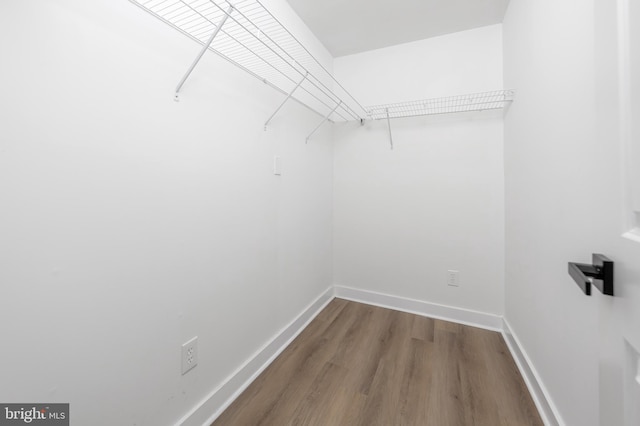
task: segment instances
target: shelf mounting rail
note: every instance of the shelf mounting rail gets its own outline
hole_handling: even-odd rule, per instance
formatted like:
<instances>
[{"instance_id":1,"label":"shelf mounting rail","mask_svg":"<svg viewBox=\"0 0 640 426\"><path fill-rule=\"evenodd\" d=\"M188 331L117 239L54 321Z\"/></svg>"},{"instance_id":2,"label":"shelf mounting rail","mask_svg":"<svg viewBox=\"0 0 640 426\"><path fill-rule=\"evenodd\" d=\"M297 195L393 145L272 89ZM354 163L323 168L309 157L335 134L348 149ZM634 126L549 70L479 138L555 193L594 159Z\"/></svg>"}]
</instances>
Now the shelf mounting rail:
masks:
<instances>
[{"instance_id":1,"label":"shelf mounting rail","mask_svg":"<svg viewBox=\"0 0 640 426\"><path fill-rule=\"evenodd\" d=\"M302 44L294 35L257 0L237 0L232 2L224 0L129 0L134 4L202 45L200 53L176 89L177 95L205 51L209 50L257 78L284 95L284 101L264 125L268 125L283 105L290 99L295 100L331 122L362 120L366 114L365 109Z\"/></svg>"}]
</instances>

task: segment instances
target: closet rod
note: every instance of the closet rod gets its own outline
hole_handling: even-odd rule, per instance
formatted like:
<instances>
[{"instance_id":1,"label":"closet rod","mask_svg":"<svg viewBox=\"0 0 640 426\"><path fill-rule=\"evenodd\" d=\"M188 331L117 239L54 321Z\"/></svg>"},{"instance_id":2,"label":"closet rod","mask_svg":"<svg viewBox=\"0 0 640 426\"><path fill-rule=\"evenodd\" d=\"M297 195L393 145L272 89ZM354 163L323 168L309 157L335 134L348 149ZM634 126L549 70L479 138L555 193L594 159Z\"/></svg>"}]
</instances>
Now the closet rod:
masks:
<instances>
[{"instance_id":1,"label":"closet rod","mask_svg":"<svg viewBox=\"0 0 640 426\"><path fill-rule=\"evenodd\" d=\"M181 80L176 88L174 98L175 101L179 101L179 93L182 87L201 59L206 51L208 50L211 44L220 31L222 27L230 15L234 8L233 6L230 6L225 14L224 14L216 28L205 45L204 45L186 73Z\"/></svg>"}]
</instances>

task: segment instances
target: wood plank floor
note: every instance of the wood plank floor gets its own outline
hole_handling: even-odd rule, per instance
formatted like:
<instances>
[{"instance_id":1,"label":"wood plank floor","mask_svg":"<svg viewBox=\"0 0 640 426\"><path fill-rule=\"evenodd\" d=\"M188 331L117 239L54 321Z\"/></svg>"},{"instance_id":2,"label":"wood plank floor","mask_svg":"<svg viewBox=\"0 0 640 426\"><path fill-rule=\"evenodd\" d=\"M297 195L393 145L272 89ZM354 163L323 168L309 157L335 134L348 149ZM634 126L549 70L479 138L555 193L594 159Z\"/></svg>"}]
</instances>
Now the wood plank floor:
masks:
<instances>
[{"instance_id":1,"label":"wood plank floor","mask_svg":"<svg viewBox=\"0 0 640 426\"><path fill-rule=\"evenodd\" d=\"M311 425L334 426L344 425L383 426L409 425L458 426L493 426L544 425L502 337L499 333L335 298L282 353L212 425L218 426L291 425Z\"/></svg>"}]
</instances>

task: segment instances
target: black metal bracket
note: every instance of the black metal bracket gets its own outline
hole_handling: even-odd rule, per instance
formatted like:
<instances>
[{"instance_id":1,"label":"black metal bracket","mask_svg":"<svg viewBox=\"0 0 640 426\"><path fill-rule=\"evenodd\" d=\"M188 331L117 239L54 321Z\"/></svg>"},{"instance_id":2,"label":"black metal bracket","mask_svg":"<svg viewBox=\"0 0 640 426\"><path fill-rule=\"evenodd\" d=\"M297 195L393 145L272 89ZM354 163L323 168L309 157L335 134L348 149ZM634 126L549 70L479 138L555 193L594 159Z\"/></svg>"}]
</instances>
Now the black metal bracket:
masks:
<instances>
[{"instance_id":1,"label":"black metal bracket","mask_svg":"<svg viewBox=\"0 0 640 426\"><path fill-rule=\"evenodd\" d=\"M592 254L592 265L570 262L568 264L568 272L577 284L583 291L587 295L591 296L591 286L593 284L597 288L605 295L614 296L614 262L602 254Z\"/></svg>"}]
</instances>

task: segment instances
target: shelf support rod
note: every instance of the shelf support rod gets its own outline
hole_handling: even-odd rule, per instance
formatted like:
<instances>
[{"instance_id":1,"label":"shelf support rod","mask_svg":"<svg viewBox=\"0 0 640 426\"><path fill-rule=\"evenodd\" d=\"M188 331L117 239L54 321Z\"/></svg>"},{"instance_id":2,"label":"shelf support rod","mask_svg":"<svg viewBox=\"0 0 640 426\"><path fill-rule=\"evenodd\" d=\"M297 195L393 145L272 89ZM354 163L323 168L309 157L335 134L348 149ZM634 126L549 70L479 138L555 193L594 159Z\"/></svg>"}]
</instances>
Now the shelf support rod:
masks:
<instances>
[{"instance_id":1,"label":"shelf support rod","mask_svg":"<svg viewBox=\"0 0 640 426\"><path fill-rule=\"evenodd\" d=\"M393 143L392 133L390 121L389 110L388 108L385 109L388 127L388 130L390 142L391 151L394 148Z\"/></svg>"},{"instance_id":2,"label":"shelf support rod","mask_svg":"<svg viewBox=\"0 0 640 426\"><path fill-rule=\"evenodd\" d=\"M197 56L177 86L175 92L174 99L176 102L179 101L179 93L182 87L201 59L204 54L209 48L211 44L232 12L234 8L233 6L230 6L227 11L221 19L219 23L206 43L205 43Z\"/></svg>"},{"instance_id":3,"label":"shelf support rod","mask_svg":"<svg viewBox=\"0 0 640 426\"><path fill-rule=\"evenodd\" d=\"M303 77L301 81L294 87L288 95L268 119L265 123L264 128L265 132L267 129L267 127L270 122L285 104L293 95L294 93L307 78L309 73L307 72Z\"/></svg>"},{"instance_id":4,"label":"shelf support rod","mask_svg":"<svg viewBox=\"0 0 640 426\"><path fill-rule=\"evenodd\" d=\"M307 137L305 143L309 143L308 142L312 135L316 133L325 122L329 120L330 116L341 106L342 102L343 101L339 101L337 105L333 108L333 110L326 115L326 116L318 125Z\"/></svg>"}]
</instances>

